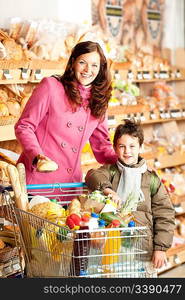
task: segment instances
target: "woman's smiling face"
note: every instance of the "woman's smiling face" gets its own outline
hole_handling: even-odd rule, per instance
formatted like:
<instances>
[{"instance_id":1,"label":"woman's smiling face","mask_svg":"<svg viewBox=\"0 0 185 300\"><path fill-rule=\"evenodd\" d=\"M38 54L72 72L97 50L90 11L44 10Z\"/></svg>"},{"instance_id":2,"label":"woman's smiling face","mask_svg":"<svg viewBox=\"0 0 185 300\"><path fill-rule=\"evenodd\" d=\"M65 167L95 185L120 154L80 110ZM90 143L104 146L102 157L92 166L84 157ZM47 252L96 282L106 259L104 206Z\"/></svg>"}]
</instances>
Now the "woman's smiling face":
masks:
<instances>
[{"instance_id":1,"label":"woman's smiling face","mask_svg":"<svg viewBox=\"0 0 185 300\"><path fill-rule=\"evenodd\" d=\"M77 81L84 86L89 86L94 80L97 76L99 72L100 68L100 56L98 52L94 51L89 53L83 54L78 57L74 63L74 70Z\"/></svg>"}]
</instances>

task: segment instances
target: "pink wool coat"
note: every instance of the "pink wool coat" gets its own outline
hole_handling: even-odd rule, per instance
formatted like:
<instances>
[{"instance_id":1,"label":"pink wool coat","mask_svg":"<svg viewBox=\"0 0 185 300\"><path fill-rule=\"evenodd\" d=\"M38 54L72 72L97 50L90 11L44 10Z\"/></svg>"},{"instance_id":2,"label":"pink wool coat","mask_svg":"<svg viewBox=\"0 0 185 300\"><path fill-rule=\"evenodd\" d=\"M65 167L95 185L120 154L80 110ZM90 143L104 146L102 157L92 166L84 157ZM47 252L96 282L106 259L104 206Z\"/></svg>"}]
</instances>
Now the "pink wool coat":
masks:
<instances>
[{"instance_id":1,"label":"pink wool coat","mask_svg":"<svg viewBox=\"0 0 185 300\"><path fill-rule=\"evenodd\" d=\"M62 84L58 80L53 77L43 79L34 90L20 118L15 126L15 132L17 140L22 144L24 150L20 156L18 162L24 163L26 170L26 178L27 184L38 184L76 182L81 182L82 178L81 163L81 150L89 139L96 160L100 163L113 163L118 159L113 149L109 138L107 122L107 118L103 121L101 121L91 115L90 109L85 106L90 93L90 89L79 85L80 92L84 103L78 108L76 112L73 112L70 106ZM33 163L33 159L39 154L43 154L55 161L59 167L56 171L48 173L38 173Z\"/></svg>"}]
</instances>

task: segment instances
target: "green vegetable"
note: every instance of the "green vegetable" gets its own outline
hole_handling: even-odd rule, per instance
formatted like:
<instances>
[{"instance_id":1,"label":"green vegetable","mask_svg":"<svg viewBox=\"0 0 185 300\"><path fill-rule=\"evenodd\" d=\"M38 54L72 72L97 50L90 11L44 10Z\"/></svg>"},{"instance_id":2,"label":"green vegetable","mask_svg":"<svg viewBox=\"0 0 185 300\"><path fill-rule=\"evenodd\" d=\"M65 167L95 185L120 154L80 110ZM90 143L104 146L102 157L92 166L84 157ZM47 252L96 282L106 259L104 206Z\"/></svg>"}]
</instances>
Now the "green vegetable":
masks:
<instances>
[{"instance_id":1,"label":"green vegetable","mask_svg":"<svg viewBox=\"0 0 185 300\"><path fill-rule=\"evenodd\" d=\"M104 212L106 213L101 213L100 216L101 219L106 220L104 221L108 224L107 225L111 223L114 220L119 220L121 225L119 226L123 227L127 227L127 223L118 215L112 212Z\"/></svg>"},{"instance_id":2,"label":"green vegetable","mask_svg":"<svg viewBox=\"0 0 185 300\"><path fill-rule=\"evenodd\" d=\"M88 195L88 199L96 201L99 203L106 203L107 200L110 200L110 197L106 196L99 190L96 190L94 191Z\"/></svg>"},{"instance_id":3,"label":"green vegetable","mask_svg":"<svg viewBox=\"0 0 185 300\"><path fill-rule=\"evenodd\" d=\"M57 234L57 238L61 243L62 241L67 239L67 234L69 233L69 229L67 227L65 228L64 226L63 228L59 228L59 230Z\"/></svg>"}]
</instances>

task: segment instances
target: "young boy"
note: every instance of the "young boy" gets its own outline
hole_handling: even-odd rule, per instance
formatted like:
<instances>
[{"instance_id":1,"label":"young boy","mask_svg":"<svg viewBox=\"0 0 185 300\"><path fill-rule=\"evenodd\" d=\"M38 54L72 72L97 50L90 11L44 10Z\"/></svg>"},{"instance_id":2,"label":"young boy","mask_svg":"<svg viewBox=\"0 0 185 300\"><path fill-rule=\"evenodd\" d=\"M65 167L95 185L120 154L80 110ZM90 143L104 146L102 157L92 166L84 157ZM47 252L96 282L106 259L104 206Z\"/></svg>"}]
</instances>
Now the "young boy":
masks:
<instances>
[{"instance_id":1,"label":"young boy","mask_svg":"<svg viewBox=\"0 0 185 300\"><path fill-rule=\"evenodd\" d=\"M171 247L174 232L175 222L175 213L168 194L164 186L155 172L148 169L145 161L140 155L144 139L144 135L142 127L135 121L126 119L123 123L119 125L116 129L113 142L114 148L118 156L118 160L116 164L112 165L104 165L97 169L92 169L88 171L85 180L88 187L91 191L100 190L106 195L111 194L113 201L117 203L119 208L127 201L130 195L134 195L135 200L130 203L132 213L137 221L144 226L147 226L147 235L144 247L147 252L147 261L151 261L154 268L161 268L166 261L166 250ZM155 188L151 189L151 181L155 178Z\"/></svg>"}]
</instances>

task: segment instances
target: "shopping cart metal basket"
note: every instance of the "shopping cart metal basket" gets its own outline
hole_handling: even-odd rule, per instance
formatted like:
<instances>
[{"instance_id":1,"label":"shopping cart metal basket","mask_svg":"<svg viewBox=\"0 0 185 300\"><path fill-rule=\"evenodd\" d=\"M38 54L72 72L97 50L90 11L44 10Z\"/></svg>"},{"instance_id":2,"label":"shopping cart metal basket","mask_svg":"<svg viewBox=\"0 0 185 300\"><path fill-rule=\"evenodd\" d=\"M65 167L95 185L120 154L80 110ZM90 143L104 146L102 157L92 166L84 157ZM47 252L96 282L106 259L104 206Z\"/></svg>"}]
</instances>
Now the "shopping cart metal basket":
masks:
<instances>
[{"instance_id":1,"label":"shopping cart metal basket","mask_svg":"<svg viewBox=\"0 0 185 300\"><path fill-rule=\"evenodd\" d=\"M146 236L146 227L141 226L137 227L105 228L91 230L87 229L75 230L70 230L67 226L62 226L39 217L29 212L16 208L10 195L6 204L8 217L19 225L21 234L21 244L25 255L26 277L80 277L103 278L123 277L132 278L152 277L152 274L148 274L144 258L146 253L142 248L143 240ZM56 201L62 206L67 206L70 202L65 199L85 193L89 193L84 183L60 183L62 184L31 185L27 185L28 194L30 198L34 195L42 195Z\"/></svg>"}]
</instances>

